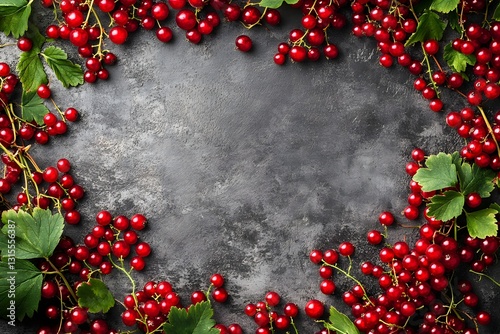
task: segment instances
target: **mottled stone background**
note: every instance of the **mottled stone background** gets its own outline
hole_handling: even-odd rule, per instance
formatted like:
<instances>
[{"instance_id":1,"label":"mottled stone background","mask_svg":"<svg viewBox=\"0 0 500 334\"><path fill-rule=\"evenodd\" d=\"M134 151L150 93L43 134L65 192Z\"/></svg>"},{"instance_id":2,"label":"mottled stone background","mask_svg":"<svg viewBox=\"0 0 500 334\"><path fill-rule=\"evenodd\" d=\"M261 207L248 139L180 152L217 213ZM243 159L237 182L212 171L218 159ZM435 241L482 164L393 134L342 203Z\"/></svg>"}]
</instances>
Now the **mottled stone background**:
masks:
<instances>
[{"instance_id":1,"label":"mottled stone background","mask_svg":"<svg viewBox=\"0 0 500 334\"><path fill-rule=\"evenodd\" d=\"M409 178L403 170L412 148L420 146L428 153L451 152L460 147L462 141L444 125L444 114L430 112L426 102L412 87L413 77L401 67L386 69L379 66L374 41L354 38L347 29L332 37L341 52L338 60L276 66L272 60L278 43L286 40L289 29L298 25L297 17L287 12L282 28L269 30L259 27L248 32L239 24L225 24L198 46L186 42L177 28L174 42L165 46L157 41L152 32L141 32L132 36L125 46L111 46L119 57L119 65L112 69L109 81L65 91L56 82L52 85L55 98L63 108L73 106L81 111L81 120L70 127L68 135L51 141L50 145L32 150L45 167L66 156L73 164L73 175L86 188L86 196L79 206L84 216L80 226L66 229L78 241L93 226L95 214L102 209L129 216L140 211L149 218L149 227L140 235L154 248L146 270L135 276L140 285L149 280L169 280L187 304L192 290L207 288L210 275L218 271L225 276L231 297L227 305L216 305L216 319L225 324L239 322L249 334L257 327L242 311L246 303L260 301L268 290L275 290L287 301L303 306L308 299L316 298L344 309L339 296L325 296L320 293L317 267L307 260L311 248L333 248L346 239L357 245L355 263L373 258L378 251L364 242L366 231L378 227L377 216L383 210L392 210L402 223L408 224L399 213L405 207ZM246 55L234 50L234 39L244 32L254 39L254 50ZM482 287L486 309L495 314L493 303L498 303L498 288L485 282ZM119 299L130 290L124 276L114 275L107 279ZM302 314L297 325L301 333L313 333L321 328ZM390 228L393 240L405 236L411 241L416 230L409 228ZM1 322L0 331L7 333L31 332L30 326L7 327ZM448 108L461 108L464 102L444 97ZM339 289L348 289L348 283L337 275ZM481 333L494 333L499 324L498 315L490 330ZM122 312L118 306L115 318Z\"/></svg>"}]
</instances>

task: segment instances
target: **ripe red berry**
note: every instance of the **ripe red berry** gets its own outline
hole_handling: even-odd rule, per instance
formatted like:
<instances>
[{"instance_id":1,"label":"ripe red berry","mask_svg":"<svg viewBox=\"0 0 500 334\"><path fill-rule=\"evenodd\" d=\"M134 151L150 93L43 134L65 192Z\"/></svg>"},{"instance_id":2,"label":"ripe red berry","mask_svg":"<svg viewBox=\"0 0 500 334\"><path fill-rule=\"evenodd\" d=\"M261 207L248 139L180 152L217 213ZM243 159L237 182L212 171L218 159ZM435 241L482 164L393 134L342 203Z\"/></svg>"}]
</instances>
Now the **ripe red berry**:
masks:
<instances>
[{"instance_id":1,"label":"ripe red berry","mask_svg":"<svg viewBox=\"0 0 500 334\"><path fill-rule=\"evenodd\" d=\"M322 302L318 300L314 299L313 299L309 301L308 301L305 306L305 311L306 315L313 319L318 319L322 317L324 313L324 306Z\"/></svg>"},{"instance_id":2,"label":"ripe red berry","mask_svg":"<svg viewBox=\"0 0 500 334\"><path fill-rule=\"evenodd\" d=\"M387 211L383 211L379 216L379 221L381 225L388 226L392 225L394 222L394 217L392 213Z\"/></svg>"},{"instance_id":3,"label":"ripe red berry","mask_svg":"<svg viewBox=\"0 0 500 334\"><path fill-rule=\"evenodd\" d=\"M210 281L213 286L217 288L220 287L222 287L224 283L224 278L221 274L215 273L217 274L213 274L210 278Z\"/></svg>"},{"instance_id":4,"label":"ripe red berry","mask_svg":"<svg viewBox=\"0 0 500 334\"><path fill-rule=\"evenodd\" d=\"M241 35L236 38L235 43L237 49L243 52L247 52L251 50L253 44L251 38L246 35Z\"/></svg>"}]
</instances>

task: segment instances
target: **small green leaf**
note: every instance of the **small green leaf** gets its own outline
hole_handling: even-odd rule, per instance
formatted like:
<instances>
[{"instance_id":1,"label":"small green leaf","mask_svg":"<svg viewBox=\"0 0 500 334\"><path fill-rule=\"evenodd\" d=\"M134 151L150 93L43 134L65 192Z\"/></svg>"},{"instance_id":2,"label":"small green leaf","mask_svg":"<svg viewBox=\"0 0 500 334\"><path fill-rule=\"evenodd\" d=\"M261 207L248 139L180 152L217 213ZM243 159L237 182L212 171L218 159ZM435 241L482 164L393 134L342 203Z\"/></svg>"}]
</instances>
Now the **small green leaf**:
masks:
<instances>
[{"instance_id":1,"label":"small green leaf","mask_svg":"<svg viewBox=\"0 0 500 334\"><path fill-rule=\"evenodd\" d=\"M67 59L67 55L64 50L54 46L50 46L41 53L45 60L49 66L54 72L56 76L61 82L65 88L72 86L78 86L84 82L83 77L83 71L80 65L74 63Z\"/></svg>"},{"instance_id":2,"label":"small green leaf","mask_svg":"<svg viewBox=\"0 0 500 334\"><path fill-rule=\"evenodd\" d=\"M258 4L262 7L273 8L278 8L282 6L284 2L291 5L292 4L294 4L298 2L298 0L260 0L262 1Z\"/></svg>"},{"instance_id":3,"label":"small green leaf","mask_svg":"<svg viewBox=\"0 0 500 334\"><path fill-rule=\"evenodd\" d=\"M23 52L20 57L19 61L16 68L19 74L19 77L23 87L23 90L28 91L36 91L40 85L48 82L46 74L41 60L39 56L39 49L34 48L27 52Z\"/></svg>"},{"instance_id":4,"label":"small green leaf","mask_svg":"<svg viewBox=\"0 0 500 334\"><path fill-rule=\"evenodd\" d=\"M27 121L30 122L34 120L37 124L42 125L43 123L43 118L50 110L44 105L44 101L38 95L35 91L27 92L23 90L22 97L21 110L22 114L22 118Z\"/></svg>"},{"instance_id":5,"label":"small green leaf","mask_svg":"<svg viewBox=\"0 0 500 334\"><path fill-rule=\"evenodd\" d=\"M163 327L165 334L216 334L220 331L214 328L216 322L213 318L213 310L210 303L208 301L204 301L195 304L189 307L189 310L175 307L171 308L168 318L168 322Z\"/></svg>"},{"instance_id":6,"label":"small green leaf","mask_svg":"<svg viewBox=\"0 0 500 334\"><path fill-rule=\"evenodd\" d=\"M465 72L467 65L473 65L476 63L476 59L474 55L466 55L454 49L450 43L445 46L443 52L443 57L452 70L459 73Z\"/></svg>"},{"instance_id":7,"label":"small green leaf","mask_svg":"<svg viewBox=\"0 0 500 334\"><path fill-rule=\"evenodd\" d=\"M101 312L105 313L108 312L110 308L114 306L115 301L113 296L104 282L98 279L91 278L89 281L84 283L79 286L76 292L78 299L78 303L80 307L88 308L88 312L95 313Z\"/></svg>"},{"instance_id":8,"label":"small green leaf","mask_svg":"<svg viewBox=\"0 0 500 334\"><path fill-rule=\"evenodd\" d=\"M462 193L455 191L447 191L440 195L436 195L431 197L431 201L428 205L429 209L428 214L429 216L434 217L439 220L446 221L457 217L461 215L464 206L465 200L464 196Z\"/></svg>"},{"instance_id":9,"label":"small green leaf","mask_svg":"<svg viewBox=\"0 0 500 334\"><path fill-rule=\"evenodd\" d=\"M500 212L500 205L497 203L491 203L490 206L490 208L496 210L498 212Z\"/></svg>"},{"instance_id":10,"label":"small green leaf","mask_svg":"<svg viewBox=\"0 0 500 334\"><path fill-rule=\"evenodd\" d=\"M16 259L25 259L46 258L50 257L58 244L64 228L64 219L60 213L54 214L49 210L44 210L39 208L35 208L32 215L25 211L21 210L17 212L14 210L3 211L2 216L2 221L4 225L1 231L0 238L0 251L4 257L8 252L9 246L9 238L12 233L12 229L14 229L16 251L15 253Z\"/></svg>"},{"instance_id":11,"label":"small green leaf","mask_svg":"<svg viewBox=\"0 0 500 334\"><path fill-rule=\"evenodd\" d=\"M489 197L491 193L494 189L494 184L493 182L496 177L496 173L490 169L481 168L476 164L472 164L472 167L468 162L463 162L457 169L460 185L460 189L463 194L477 193L483 198Z\"/></svg>"},{"instance_id":12,"label":"small green leaf","mask_svg":"<svg viewBox=\"0 0 500 334\"><path fill-rule=\"evenodd\" d=\"M31 14L31 0L29 3L25 0L2 0L0 4L0 30L4 32L7 36L11 35L16 38L21 37L28 29L28 21Z\"/></svg>"},{"instance_id":13,"label":"small green leaf","mask_svg":"<svg viewBox=\"0 0 500 334\"><path fill-rule=\"evenodd\" d=\"M437 13L430 11L425 11L425 13L421 15L420 19L418 23L416 31L410 36L408 40L405 44L405 46L409 46L417 42L424 42L430 39L441 40L445 29L447 25L447 23L441 19Z\"/></svg>"},{"instance_id":14,"label":"small green leaf","mask_svg":"<svg viewBox=\"0 0 500 334\"><path fill-rule=\"evenodd\" d=\"M489 236L496 236L498 229L497 221L495 215L499 212L495 209L491 208L488 208L470 213L466 212L467 229L471 237L475 238L479 238L483 239Z\"/></svg>"},{"instance_id":15,"label":"small green leaf","mask_svg":"<svg viewBox=\"0 0 500 334\"><path fill-rule=\"evenodd\" d=\"M498 4L494 11L492 18L492 19L496 21L500 21L500 4Z\"/></svg>"},{"instance_id":16,"label":"small green leaf","mask_svg":"<svg viewBox=\"0 0 500 334\"><path fill-rule=\"evenodd\" d=\"M426 168L419 168L417 172L412 178L417 182L418 182L424 192L429 192L455 186L458 182L456 167L452 160L452 155L441 152L437 155L432 155L427 158L426 163Z\"/></svg>"},{"instance_id":17,"label":"small green leaf","mask_svg":"<svg viewBox=\"0 0 500 334\"><path fill-rule=\"evenodd\" d=\"M448 13L454 10L458 7L458 5L460 2L460 0L433 0L432 4L430 8L430 9L443 13Z\"/></svg>"},{"instance_id":18,"label":"small green leaf","mask_svg":"<svg viewBox=\"0 0 500 334\"><path fill-rule=\"evenodd\" d=\"M463 29L459 22L459 16L457 12L456 11L452 11L448 13L448 23L451 28L461 34L463 31Z\"/></svg>"},{"instance_id":19,"label":"small green leaf","mask_svg":"<svg viewBox=\"0 0 500 334\"><path fill-rule=\"evenodd\" d=\"M0 316L13 322L16 318L21 321L27 316L31 318L38 307L39 302L41 298L41 290L43 278L42 272L30 262L25 260L16 259L7 253L0 263ZM13 249L15 252L15 242L9 245L14 245ZM14 308L13 312L11 314L11 308Z\"/></svg>"},{"instance_id":20,"label":"small green leaf","mask_svg":"<svg viewBox=\"0 0 500 334\"><path fill-rule=\"evenodd\" d=\"M336 331L339 334L360 334L357 328L351 320L344 314L338 311L335 307L331 306L329 312L330 313L329 318L329 322L324 323L325 328Z\"/></svg>"}]
</instances>

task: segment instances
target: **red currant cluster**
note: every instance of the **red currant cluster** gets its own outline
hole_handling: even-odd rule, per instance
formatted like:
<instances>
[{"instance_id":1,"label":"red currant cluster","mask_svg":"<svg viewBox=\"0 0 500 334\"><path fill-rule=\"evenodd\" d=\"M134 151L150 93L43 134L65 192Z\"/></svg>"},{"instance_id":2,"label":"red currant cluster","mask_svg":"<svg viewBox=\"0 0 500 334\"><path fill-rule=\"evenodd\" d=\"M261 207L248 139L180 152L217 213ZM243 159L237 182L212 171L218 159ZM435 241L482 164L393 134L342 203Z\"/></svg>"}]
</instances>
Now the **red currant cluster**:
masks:
<instances>
[{"instance_id":1,"label":"red currant cluster","mask_svg":"<svg viewBox=\"0 0 500 334\"><path fill-rule=\"evenodd\" d=\"M334 271L340 272L357 283L342 295L344 303L351 308L351 313L355 318L354 323L360 331L370 333L447 333L478 334L478 325L488 325L490 321L490 313L480 309L479 297L473 292L472 284L466 279L454 279L454 274L460 265L468 265L472 271L480 275L495 262L495 254L500 247L499 237L473 238L466 232L454 237L450 236L453 230L454 221L444 222L428 216L428 207L424 213L426 221L419 229L419 236L411 248L407 241L399 241L381 246L379 250L379 264L368 261L363 262L360 267L362 274L377 279L381 292L370 295L360 282L352 276L349 269L345 270L339 266L339 255L350 257L354 252L354 246L349 242L342 242L337 249L310 251L310 260L314 263L320 265L319 274L322 279L320 286L321 292L327 295L333 294L337 288L332 278ZM436 194L436 191L424 193L416 181L411 181L410 186L411 192L408 198L409 206L402 212L408 220L417 220L422 203ZM412 151L413 161L406 165L406 171L413 176L424 159L424 152L418 148ZM385 238L384 234L377 230L372 230L367 233L367 242L371 245L381 245ZM378 217L379 223L386 229L395 224L395 217L390 211L384 211ZM310 308L318 311L308 315L316 319L323 317L322 303L315 300L310 302ZM466 205L471 208L481 205L481 197L475 192L466 197Z\"/></svg>"},{"instance_id":2,"label":"red currant cluster","mask_svg":"<svg viewBox=\"0 0 500 334\"><path fill-rule=\"evenodd\" d=\"M123 215L113 217L110 212L104 210L97 214L96 219L97 225L93 228L92 232L85 237L85 245L90 249L96 249L98 254L102 256L107 256L111 254L117 258L121 262L130 255L133 247L135 251L136 255L130 259L130 267L137 271L143 270L146 264L145 258L149 256L151 252L151 247L147 242L139 241L139 237L137 233L145 228L147 221L145 217L141 214L135 214L130 219ZM111 269L104 274L108 274Z\"/></svg>"},{"instance_id":3,"label":"red currant cluster","mask_svg":"<svg viewBox=\"0 0 500 334\"><path fill-rule=\"evenodd\" d=\"M55 114L48 112L43 119L43 124L37 124L36 120L27 121L15 114L13 109L9 104L9 96L13 93L19 78L14 74L10 73L10 66L6 63L2 62L0 65L0 82L2 89L0 92L0 143L8 148L15 148L19 145L25 146L29 145L29 141L33 140L40 144L44 144L48 143L50 136L61 135L67 133L67 125L66 121L74 122L78 119L79 115L78 111L74 108L69 108L63 112L54 104L61 118L60 120ZM43 84L38 87L37 92L38 96L44 99L49 99L51 96L51 91L48 85Z\"/></svg>"},{"instance_id":4,"label":"red currant cluster","mask_svg":"<svg viewBox=\"0 0 500 334\"><path fill-rule=\"evenodd\" d=\"M301 21L302 27L291 30L289 34L289 43L280 43L278 46L278 52L274 57L274 62L279 65L283 65L288 55L292 61L298 62L302 62L306 60L315 61L319 60L322 54L326 59L333 59L337 57L339 52L337 46L329 39L328 34L331 30L337 30L341 29L346 25L347 21L346 17L340 12L342 8L346 6L348 2L343 0L339 1L321 1L299 0L301 1L291 6L300 9L303 14Z\"/></svg>"},{"instance_id":5,"label":"red currant cluster","mask_svg":"<svg viewBox=\"0 0 500 334\"><path fill-rule=\"evenodd\" d=\"M46 273L41 292L42 299L39 310L45 313L47 323L38 329L38 334L71 333L111 334L118 332L109 328L105 320L90 317L86 308L78 306L78 298L75 292L81 284L88 281L89 277L98 273L108 274L113 265L108 261L104 261L102 255L97 252L91 252L87 245L76 245L70 237L64 236L60 241L53 255L46 261L42 261L38 266L41 271ZM96 265L100 269L95 270Z\"/></svg>"},{"instance_id":6,"label":"red currant cluster","mask_svg":"<svg viewBox=\"0 0 500 334\"><path fill-rule=\"evenodd\" d=\"M19 151L17 155L4 153L0 157L6 168L6 172L4 177L0 179L0 193L5 194L9 193L12 187L23 180L28 184L23 185L23 190L17 194L16 198L17 202L13 207L16 211L24 207L31 207L35 206L45 209L52 207L65 211L65 219L68 224L74 225L79 223L80 219L80 214L75 208L78 201L84 197L84 190L79 184L75 183L73 176L69 173L71 168L70 162L64 158L58 160L56 166L49 166L44 171L36 170L32 172L27 168L28 164L33 162L32 157L25 152ZM21 178L21 173L25 173L26 178Z\"/></svg>"},{"instance_id":7,"label":"red currant cluster","mask_svg":"<svg viewBox=\"0 0 500 334\"><path fill-rule=\"evenodd\" d=\"M94 323L87 315L87 309L78 306L78 298L76 292L81 285L98 275L109 275L114 267L130 276L129 271L124 268L123 261L131 252L133 246L136 254L130 261L130 268L139 271L144 269L146 257L152 252L148 243L140 241L137 232L143 229L146 224L146 218L141 214L136 214L129 219L121 215L114 217L107 211L100 211L96 218L97 223L88 234L84 237L83 244L76 245L70 237L62 237L53 255L46 261L42 261L39 265L40 270L46 273L42 287L42 297L47 305L45 314L51 323L41 328L39 333L56 333L60 331L56 328L62 324L63 333L76 333L80 330L84 332L90 326L89 333L113 333L102 320L96 320L104 330L93 329Z\"/></svg>"},{"instance_id":8,"label":"red currant cluster","mask_svg":"<svg viewBox=\"0 0 500 334\"><path fill-rule=\"evenodd\" d=\"M150 281L144 284L143 289L135 292L124 297L123 304L126 309L121 316L123 323L128 327L136 326L143 332L151 333L155 331L165 324L172 307L182 308L181 298L173 289L171 284L166 281L155 282ZM211 295L214 301L222 303L226 301L229 296L223 286L224 282L223 276L219 274L213 274L210 279L213 289ZM227 327L221 324L217 324L215 328L219 329L221 333L242 334L242 328L237 324L232 324ZM197 290L192 293L190 299L192 305L208 300L208 292Z\"/></svg>"},{"instance_id":9,"label":"red currant cluster","mask_svg":"<svg viewBox=\"0 0 500 334\"><path fill-rule=\"evenodd\" d=\"M12 73L9 65L4 62L0 62L0 110L6 109L9 104L9 99L11 95L14 91L19 79L16 74ZM7 134L3 134L1 131L5 131L2 129L0 132L0 142L5 143L11 143L13 140L7 140L14 135ZM1 126L4 128L10 129L12 128L8 127Z\"/></svg>"},{"instance_id":10,"label":"red currant cluster","mask_svg":"<svg viewBox=\"0 0 500 334\"><path fill-rule=\"evenodd\" d=\"M297 305L293 303L286 303L283 307L282 315L274 310L282 303L280 295L274 291L269 291L265 296L263 301L247 304L244 310L246 315L253 318L255 323L259 326L255 333L260 334L271 334L275 328L279 330L288 330L292 327L297 332L294 324L293 319L297 317L299 313L299 309Z\"/></svg>"}]
</instances>

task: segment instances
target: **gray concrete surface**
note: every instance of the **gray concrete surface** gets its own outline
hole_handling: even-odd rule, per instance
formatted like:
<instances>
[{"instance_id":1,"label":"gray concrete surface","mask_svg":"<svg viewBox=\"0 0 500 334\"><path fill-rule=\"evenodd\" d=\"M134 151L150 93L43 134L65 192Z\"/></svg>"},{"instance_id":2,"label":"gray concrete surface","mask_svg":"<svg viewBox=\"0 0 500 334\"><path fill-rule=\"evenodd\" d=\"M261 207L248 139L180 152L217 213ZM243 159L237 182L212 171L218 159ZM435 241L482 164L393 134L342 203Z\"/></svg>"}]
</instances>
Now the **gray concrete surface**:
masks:
<instances>
[{"instance_id":1,"label":"gray concrete surface","mask_svg":"<svg viewBox=\"0 0 500 334\"><path fill-rule=\"evenodd\" d=\"M319 293L317 267L308 261L309 249L337 247L344 239L355 242L358 263L373 256L375 250L364 242L367 229L378 228L377 215L384 209L399 213L405 206L409 179L403 169L411 151L417 145L429 153L451 152L460 146L460 140L444 126L444 115L428 110L427 103L411 88L413 77L399 67L385 69L379 66L373 41L356 39L346 31L333 37L342 52L338 60L278 67L271 61L278 43L285 40L292 20L285 18L283 27L269 31L259 28L247 32L254 40L254 50L247 55L234 50L234 38L245 31L239 24L224 25L198 46L185 42L177 29L176 40L167 46L157 42L151 32L136 33L126 45L113 48L120 59L108 81L68 91L53 85L54 97L64 107L74 106L81 111L82 119L70 127L69 134L33 152L47 165L64 156L74 164L73 175L86 189L86 197L79 207L84 215L80 226L66 230L78 240L93 224L93 216L102 209L129 216L140 211L149 218L149 228L140 236L152 245L153 253L144 272L135 276L140 285L149 280L169 280L187 303L190 291L207 287L210 275L218 271L225 276L231 297L227 305L216 305L216 319L225 324L239 322L249 334L257 327L242 311L246 303L260 301L268 290L276 290L285 301L303 305L312 297L343 308L339 295L328 297ZM115 275L108 279L119 298L129 289L123 276ZM297 325L301 333L313 333L321 328L302 314ZM486 309L499 301L497 289L485 296ZM28 327L7 328L0 322L0 333L25 333ZM390 230L393 238L414 236L411 229ZM462 107L462 101L446 100L447 106ZM339 277L339 289L349 288L347 282ZM499 325L498 316L491 328ZM491 283L482 289L493 289Z\"/></svg>"}]
</instances>

